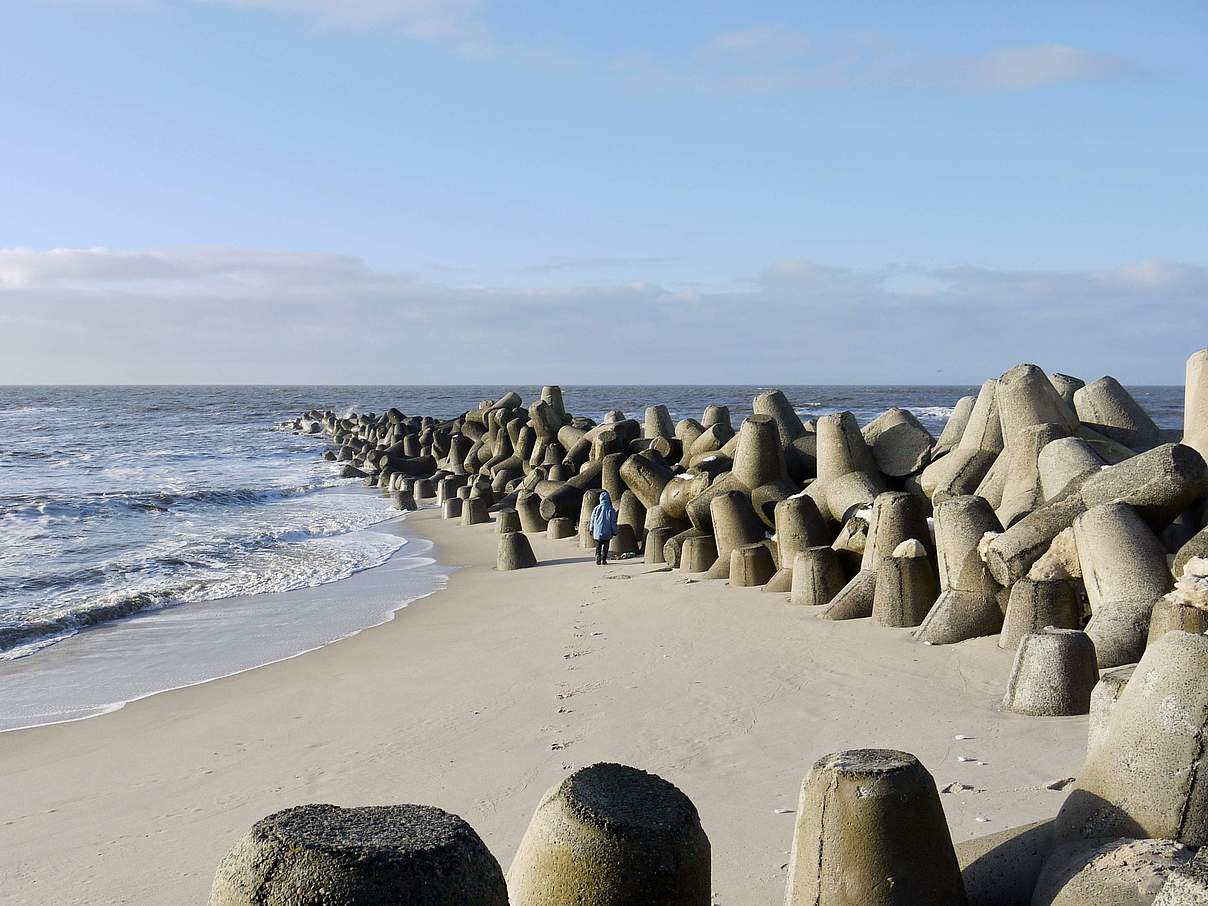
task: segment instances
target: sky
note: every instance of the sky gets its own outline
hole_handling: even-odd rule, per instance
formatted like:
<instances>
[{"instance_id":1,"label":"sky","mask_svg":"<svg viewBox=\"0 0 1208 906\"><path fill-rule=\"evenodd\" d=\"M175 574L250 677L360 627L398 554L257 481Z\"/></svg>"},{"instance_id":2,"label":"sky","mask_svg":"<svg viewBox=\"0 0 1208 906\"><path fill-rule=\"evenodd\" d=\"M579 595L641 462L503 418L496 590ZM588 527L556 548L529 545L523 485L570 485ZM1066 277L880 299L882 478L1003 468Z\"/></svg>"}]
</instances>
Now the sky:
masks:
<instances>
[{"instance_id":1,"label":"sky","mask_svg":"<svg viewBox=\"0 0 1208 906\"><path fill-rule=\"evenodd\" d=\"M488 0L5 0L0 15L0 383L532 383L971 384L1026 361L1091 380L1106 373L1135 384L1181 384L1186 356L1208 344L1208 3L879 2L505 3Z\"/></svg>"}]
</instances>

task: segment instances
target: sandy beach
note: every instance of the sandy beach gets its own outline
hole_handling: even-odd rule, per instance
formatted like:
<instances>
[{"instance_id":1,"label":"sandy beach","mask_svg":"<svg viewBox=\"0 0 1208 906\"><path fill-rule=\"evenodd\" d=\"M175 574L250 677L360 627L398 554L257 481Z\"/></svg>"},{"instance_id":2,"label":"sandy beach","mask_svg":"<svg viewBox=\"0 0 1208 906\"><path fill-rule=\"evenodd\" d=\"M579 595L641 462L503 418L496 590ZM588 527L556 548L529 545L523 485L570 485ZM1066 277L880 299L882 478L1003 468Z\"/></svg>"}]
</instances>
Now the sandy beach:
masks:
<instances>
[{"instance_id":1,"label":"sandy beach","mask_svg":"<svg viewBox=\"0 0 1208 906\"><path fill-rule=\"evenodd\" d=\"M462 815L477 829L505 869L543 791L575 768L608 759L662 774L693 798L712 843L716 904L777 903L781 900L799 784L812 762L827 752L864 746L895 747L917 754L942 788L958 782L974 789L941 795L956 842L1054 814L1064 796L1045 785L1078 772L1085 747L1086 717L1037 719L1001 713L998 707L1013 657L988 639L930 648L867 621L825 622L777 594L699 582L634 559L598 568L574 542L533 539L541 568L502 574L493 570L497 538L493 525L463 527L427 510L408 516L406 530L434 541L440 560L456 568L445 589L400 611L393 621L300 657L201 685L153 696L91 720L0 734L0 901L7 903L201 903L223 852L257 819L279 808L315 801L347 805L410 802L433 804ZM331 586L333 606L357 589L357 577ZM362 575L388 579L388 565Z\"/></svg>"}]
</instances>

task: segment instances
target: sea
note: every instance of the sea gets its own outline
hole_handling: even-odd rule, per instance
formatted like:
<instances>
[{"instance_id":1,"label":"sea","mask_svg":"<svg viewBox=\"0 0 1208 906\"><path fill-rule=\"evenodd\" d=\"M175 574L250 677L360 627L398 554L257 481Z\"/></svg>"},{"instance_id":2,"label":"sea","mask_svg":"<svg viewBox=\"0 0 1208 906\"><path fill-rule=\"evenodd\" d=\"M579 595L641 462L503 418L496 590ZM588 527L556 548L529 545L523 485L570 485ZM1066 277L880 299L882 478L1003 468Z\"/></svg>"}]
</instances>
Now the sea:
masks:
<instances>
[{"instance_id":1,"label":"sea","mask_svg":"<svg viewBox=\"0 0 1208 906\"><path fill-rule=\"evenodd\" d=\"M206 681L300 654L390 619L401 607L442 587L448 573L426 541L408 534L404 519L380 493L338 476L338 466L323 460L324 439L294 434L280 425L313 408L350 412L382 412L394 405L405 413L449 418L514 388L529 403L541 388L480 386L0 386L0 731L91 716L160 691ZM863 423L893 405L911 410L937 437L958 399L978 388L954 386L782 386L803 419L848 409ZM562 386L569 412L595 418L614 408L640 419L646 405L665 403L674 418L699 417L708 403L729 405L735 424L751 411L754 386ZM1182 387L1133 387L1132 392L1161 428L1182 425Z\"/></svg>"}]
</instances>

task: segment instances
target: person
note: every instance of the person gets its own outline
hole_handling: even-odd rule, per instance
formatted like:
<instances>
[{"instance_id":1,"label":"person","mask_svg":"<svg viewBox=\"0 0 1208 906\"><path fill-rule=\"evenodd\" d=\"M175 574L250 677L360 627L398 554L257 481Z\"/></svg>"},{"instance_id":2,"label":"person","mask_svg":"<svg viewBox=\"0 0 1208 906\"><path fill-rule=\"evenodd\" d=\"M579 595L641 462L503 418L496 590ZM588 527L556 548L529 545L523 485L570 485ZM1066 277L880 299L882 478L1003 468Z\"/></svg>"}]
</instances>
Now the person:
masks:
<instances>
[{"instance_id":1,"label":"person","mask_svg":"<svg viewBox=\"0 0 1208 906\"><path fill-rule=\"evenodd\" d=\"M592 536L596 543L596 565L603 565L607 562L611 538L616 534L618 514L607 491L602 491L599 502L592 510L590 521Z\"/></svg>"}]
</instances>

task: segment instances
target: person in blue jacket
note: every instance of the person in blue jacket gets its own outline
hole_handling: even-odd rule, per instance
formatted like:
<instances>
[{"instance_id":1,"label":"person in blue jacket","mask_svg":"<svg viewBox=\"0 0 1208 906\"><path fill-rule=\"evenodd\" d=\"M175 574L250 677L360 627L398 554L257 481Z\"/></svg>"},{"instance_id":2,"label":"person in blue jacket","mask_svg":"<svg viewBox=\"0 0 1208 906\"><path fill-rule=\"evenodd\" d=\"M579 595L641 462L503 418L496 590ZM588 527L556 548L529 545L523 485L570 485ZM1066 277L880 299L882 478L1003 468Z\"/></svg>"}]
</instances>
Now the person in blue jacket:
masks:
<instances>
[{"instance_id":1,"label":"person in blue jacket","mask_svg":"<svg viewBox=\"0 0 1208 906\"><path fill-rule=\"evenodd\" d=\"M590 519L590 526L592 535L596 543L596 565L604 565L608 559L609 547L611 539L617 532L617 522L618 514L607 491L603 491L597 504L592 511Z\"/></svg>"}]
</instances>

